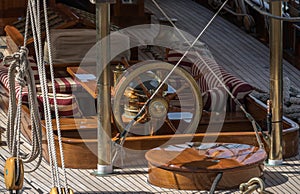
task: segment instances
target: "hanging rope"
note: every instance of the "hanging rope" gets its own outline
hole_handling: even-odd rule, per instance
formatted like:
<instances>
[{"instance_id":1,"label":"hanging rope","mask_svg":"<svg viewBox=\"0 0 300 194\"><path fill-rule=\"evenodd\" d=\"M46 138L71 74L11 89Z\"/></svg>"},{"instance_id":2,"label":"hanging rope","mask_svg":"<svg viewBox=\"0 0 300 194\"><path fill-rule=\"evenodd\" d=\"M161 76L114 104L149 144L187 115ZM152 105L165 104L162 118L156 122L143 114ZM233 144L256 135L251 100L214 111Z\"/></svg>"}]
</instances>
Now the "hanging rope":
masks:
<instances>
[{"instance_id":1,"label":"hanging rope","mask_svg":"<svg viewBox=\"0 0 300 194\"><path fill-rule=\"evenodd\" d=\"M55 146L55 142L51 114L51 108L49 100L48 87L46 75L46 70L45 66L43 62L43 56L41 32L40 9L40 0L35 1L31 0L29 2L29 11L30 15L33 34L35 51L37 60L37 63L41 85L41 90L43 98L44 118L45 118L46 132L48 144L49 156L49 161L51 169L52 177L52 187L51 192L65 193L67 192L71 193L73 191L68 188L66 174L64 163L64 157L61 139L60 125L59 120L58 109L56 97L56 93L54 79L54 74L51 51L49 29L47 11L47 4L46 0L43 0L42 6L44 13L46 33L46 39L48 43L48 51L50 66L50 74L51 78L55 112L56 126L58 138L59 149L61 161L62 169L63 173L62 173L64 181L64 189L61 189L60 176L57 159L57 155Z\"/></svg>"},{"instance_id":2,"label":"hanging rope","mask_svg":"<svg viewBox=\"0 0 300 194\"><path fill-rule=\"evenodd\" d=\"M42 158L42 134L40 118L38 110L38 105L36 97L36 91L32 69L29 66L28 55L28 51L26 47L22 46L19 51L10 56L4 58L4 63L9 65L8 74L8 88L10 92L9 99L7 131L7 143L12 157L8 158L5 164L5 182L7 190L16 190L17 194L19 189L20 191L23 185L24 171L23 163L28 163L37 159L36 165L31 169L25 172L31 172L37 169L40 165ZM31 131L31 140L32 146L29 154L20 154L21 135L22 103L23 90L27 86L28 94L28 104L30 113ZM18 100L16 97L16 89L19 89ZM28 23L26 23L26 32L27 34ZM26 16L28 19L28 11Z\"/></svg>"},{"instance_id":3,"label":"hanging rope","mask_svg":"<svg viewBox=\"0 0 300 194\"><path fill-rule=\"evenodd\" d=\"M32 128L31 131L32 147L30 153L26 155L22 155L21 157L25 164L33 161L38 158L38 161L34 168L26 172L31 172L38 168L40 164L42 157L42 147L40 118L37 106L36 94L35 93L36 90L32 71L29 67L28 55L28 51L25 47L21 47L20 51L15 53L11 57L7 57L4 59L6 64L9 64L8 76L9 78L9 89L10 93L9 100L8 116L7 129L7 135L8 147L12 155L19 158L20 148L20 133L21 127L22 105L22 93L24 88L27 87L28 89L28 103L30 112L31 124ZM17 101L16 96L16 92L15 90L17 86L20 87L19 95Z\"/></svg>"},{"instance_id":4,"label":"hanging rope","mask_svg":"<svg viewBox=\"0 0 300 194\"><path fill-rule=\"evenodd\" d=\"M29 0L28 10L29 10L30 15L30 19L32 28L32 32L34 41L34 45L38 70L39 72L39 76L42 92L45 123L47 140L48 142L49 162L51 170L52 180L52 187L56 186L57 185L58 175L58 168L54 167L57 166L57 161L55 166L55 164L56 158L56 154L54 158L53 156L56 150L52 148L54 144L51 137L53 137L53 133L50 132L49 129L52 129L51 114L49 118L49 114L50 109L49 105L49 102L47 98L48 94L46 78L45 67L43 64L42 55L42 48L40 22L40 12L39 1L37 1L38 6L37 4L36 6L35 1L31 0Z\"/></svg>"},{"instance_id":5,"label":"hanging rope","mask_svg":"<svg viewBox=\"0 0 300 194\"><path fill-rule=\"evenodd\" d=\"M50 37L48 20L47 9L46 0L44 0L43 3L44 13L45 21L46 33L46 37L48 49L48 54L50 69L50 75L52 84L52 88L54 105L56 122L57 133L59 146L60 156L61 160L61 164L63 172L64 188L66 188L68 191L68 186L67 182L65 166L63 149L62 144L61 132L60 127L60 123L58 111L57 101L56 97L56 93L54 77L54 70L53 65L51 44Z\"/></svg>"},{"instance_id":6,"label":"hanging rope","mask_svg":"<svg viewBox=\"0 0 300 194\"><path fill-rule=\"evenodd\" d=\"M16 52L13 56L5 58L5 62L10 64L8 73L9 77L9 87L10 93L7 128L8 147L12 154L17 158L16 163L17 164L16 177L20 176L19 168L21 168L19 158L21 157L26 162L30 162L38 158L37 166L32 171L36 169L41 162L42 156L42 134L40 116L38 110L38 105L36 95L35 83L32 71L29 66L28 55L28 51L26 47L29 19L30 18L34 43L37 64L43 99L43 104L47 138L51 171L52 175L52 187L51 192L62 193L73 193L73 191L68 188L64 163L64 158L62 148L60 129L54 79L54 73L51 54L50 44L48 45L50 64L50 72L54 99L55 115L57 126L60 153L64 182L64 188L61 188L60 177L57 160L52 122L50 102L49 103L48 87L46 75L46 69L43 62L43 56L41 32L40 9L40 0L29 0L27 9L25 30L24 45L19 52ZM22 110L22 95L23 89L27 86L28 88L28 101L30 112L32 130L32 149L30 154L24 155L20 155L20 134ZM43 7L45 16L46 38L49 43L50 42L49 29L47 18L47 9L46 0L43 0ZM15 88L20 86L20 93L17 101Z\"/></svg>"}]
</instances>

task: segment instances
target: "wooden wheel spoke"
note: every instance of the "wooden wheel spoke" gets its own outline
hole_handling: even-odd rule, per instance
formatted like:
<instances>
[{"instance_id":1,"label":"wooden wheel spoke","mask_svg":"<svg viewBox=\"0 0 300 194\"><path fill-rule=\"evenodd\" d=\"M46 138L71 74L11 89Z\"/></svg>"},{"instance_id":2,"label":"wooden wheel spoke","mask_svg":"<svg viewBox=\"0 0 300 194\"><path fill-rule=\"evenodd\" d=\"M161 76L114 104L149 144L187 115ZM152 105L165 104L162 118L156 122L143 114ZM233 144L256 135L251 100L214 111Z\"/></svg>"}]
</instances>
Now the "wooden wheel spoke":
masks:
<instances>
[{"instance_id":1,"label":"wooden wheel spoke","mask_svg":"<svg viewBox=\"0 0 300 194\"><path fill-rule=\"evenodd\" d=\"M165 83L158 91L156 95L159 97L162 97L163 96L163 92L168 89L166 88L168 87Z\"/></svg>"},{"instance_id":2,"label":"wooden wheel spoke","mask_svg":"<svg viewBox=\"0 0 300 194\"><path fill-rule=\"evenodd\" d=\"M149 98L151 97L151 95L147 87L145 86L140 77L137 77L136 80L139 84L139 85L142 89L145 95Z\"/></svg>"},{"instance_id":3,"label":"wooden wheel spoke","mask_svg":"<svg viewBox=\"0 0 300 194\"><path fill-rule=\"evenodd\" d=\"M174 106L170 105L169 108L169 112L193 112L196 110L193 108L184 108L176 106Z\"/></svg>"},{"instance_id":4,"label":"wooden wheel spoke","mask_svg":"<svg viewBox=\"0 0 300 194\"><path fill-rule=\"evenodd\" d=\"M153 136L155 132L156 131L158 126L159 120L154 118L155 119L151 118L152 122L151 121L150 131L150 135Z\"/></svg>"},{"instance_id":5,"label":"wooden wheel spoke","mask_svg":"<svg viewBox=\"0 0 300 194\"><path fill-rule=\"evenodd\" d=\"M143 83L140 77L139 76L136 78L135 79L138 83L138 84L142 89L145 95L149 98L151 97L151 95L149 91L145 85ZM124 57L123 56L121 60L125 67L128 68L130 67L130 65L126 58Z\"/></svg>"},{"instance_id":6,"label":"wooden wheel spoke","mask_svg":"<svg viewBox=\"0 0 300 194\"><path fill-rule=\"evenodd\" d=\"M144 119L148 119L146 118L150 116L149 115L147 109L145 109L145 112L135 121L138 122L142 122Z\"/></svg>"},{"instance_id":7,"label":"wooden wheel spoke","mask_svg":"<svg viewBox=\"0 0 300 194\"><path fill-rule=\"evenodd\" d=\"M185 84L183 85L177 90L175 90L177 91L173 93L166 96L167 100L169 100L169 101L175 98L177 95L179 93L188 87L188 86L189 85Z\"/></svg>"},{"instance_id":8,"label":"wooden wheel spoke","mask_svg":"<svg viewBox=\"0 0 300 194\"><path fill-rule=\"evenodd\" d=\"M169 101L173 100L177 95L177 93L171 93L173 94L169 94L166 96L166 100Z\"/></svg>"},{"instance_id":9,"label":"wooden wheel spoke","mask_svg":"<svg viewBox=\"0 0 300 194\"><path fill-rule=\"evenodd\" d=\"M167 125L169 126L174 133L176 133L176 129L177 130L169 118L167 116L166 121Z\"/></svg>"}]
</instances>

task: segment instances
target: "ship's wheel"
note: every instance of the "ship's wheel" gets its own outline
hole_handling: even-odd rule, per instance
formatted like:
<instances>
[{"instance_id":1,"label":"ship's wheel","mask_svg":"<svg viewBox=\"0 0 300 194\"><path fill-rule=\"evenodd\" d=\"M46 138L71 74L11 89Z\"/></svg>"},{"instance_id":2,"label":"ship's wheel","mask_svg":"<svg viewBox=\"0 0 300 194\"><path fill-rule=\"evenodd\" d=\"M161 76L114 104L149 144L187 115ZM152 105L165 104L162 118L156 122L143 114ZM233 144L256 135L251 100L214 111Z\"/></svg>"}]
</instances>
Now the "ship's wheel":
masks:
<instances>
[{"instance_id":1,"label":"ship's wheel","mask_svg":"<svg viewBox=\"0 0 300 194\"><path fill-rule=\"evenodd\" d=\"M115 89L114 101L112 106L116 124L121 133L127 124L133 119L137 121L134 126L130 129L130 134L139 135L171 134L172 133L194 133L198 126L202 112L202 99L196 83L192 76L186 71L179 67L177 67L156 93L155 91L171 71L175 67L171 64L165 62L155 61L148 61L138 63L127 69L125 74L120 79ZM144 110L139 114L139 113L145 104Z\"/></svg>"}]
</instances>

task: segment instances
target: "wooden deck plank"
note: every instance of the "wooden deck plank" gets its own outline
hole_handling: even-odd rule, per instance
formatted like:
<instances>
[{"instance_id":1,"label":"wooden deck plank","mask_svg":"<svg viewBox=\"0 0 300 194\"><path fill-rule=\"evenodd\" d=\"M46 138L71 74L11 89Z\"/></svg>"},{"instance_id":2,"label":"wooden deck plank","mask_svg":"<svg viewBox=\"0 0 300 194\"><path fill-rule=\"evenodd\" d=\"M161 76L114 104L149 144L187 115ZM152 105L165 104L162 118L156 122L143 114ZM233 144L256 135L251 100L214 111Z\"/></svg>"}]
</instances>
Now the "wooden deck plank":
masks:
<instances>
[{"instance_id":1,"label":"wooden deck plank","mask_svg":"<svg viewBox=\"0 0 300 194\"><path fill-rule=\"evenodd\" d=\"M195 193L195 191L173 190L155 187L147 183L147 168L144 161L138 166L116 170L115 174L99 177L95 177L91 175L92 170L85 170L67 169L68 183L72 189L78 193ZM300 178L299 173L300 159L299 156L292 158L285 161L283 166L279 167L265 167L265 182L267 186L267 190L276 193L296 193L300 188L298 184ZM24 193L48 193L51 186L49 165L43 160L42 164L38 171L30 174L25 175ZM1 147L1 156L6 157L9 155L6 147ZM4 162L2 159L0 163L0 168L3 168ZM228 191L219 191L215 193L228 193ZM6 189L1 184L0 189ZM230 191L230 193L237 193L239 192ZM3 182L3 174L0 178Z\"/></svg>"},{"instance_id":2,"label":"wooden deck plank","mask_svg":"<svg viewBox=\"0 0 300 194\"><path fill-rule=\"evenodd\" d=\"M222 18L218 17L207 30L203 35L200 40L206 43L212 52L217 62L228 71L253 85L258 88L267 91L269 90L269 49L253 37L237 27ZM178 22L175 23L179 28L186 31L195 36L202 30L213 14L205 8L192 1L174 1L166 0L164 1L158 1L158 2L170 17L178 18ZM291 81L295 86L300 85L298 79L300 72L294 67L285 61L284 62L284 76L288 76L291 80ZM146 7L158 16L156 17L161 17L162 15L150 1L146 1Z\"/></svg>"},{"instance_id":3,"label":"wooden deck plank","mask_svg":"<svg viewBox=\"0 0 300 194\"><path fill-rule=\"evenodd\" d=\"M6 37L4 36L0 36L0 52L2 52L5 56L9 54L6 48Z\"/></svg>"},{"instance_id":4,"label":"wooden deck plank","mask_svg":"<svg viewBox=\"0 0 300 194\"><path fill-rule=\"evenodd\" d=\"M218 62L228 71L242 78L257 87L267 90L269 87L269 80L268 49L263 45L252 37L223 19L218 18L203 36L201 40L207 44ZM90 174L93 170L83 170L67 169L68 181L69 185L77 193L177 193L208 193L205 191L195 191L173 190L161 188L150 185L147 181L147 167L145 162L140 162L139 166L129 167L122 169L118 169L115 174L101 177L95 177ZM180 28L185 30L196 36L207 22L212 13L194 2L190 0L183 1L177 0L165 0L159 2L170 15L179 19L177 23ZM267 186L267 190L276 193L296 193L300 190L299 181L300 183L299 166L300 168L299 156L285 160L285 165L276 168L266 167L265 174L265 181ZM25 181L23 193L48 193L51 187L51 174L47 163L43 161L41 166L37 172L25 175ZM299 85L299 71L284 62L284 75L288 75L294 85ZM6 126L6 114L0 111L0 126ZM151 1L146 1L146 6L154 13L159 16L153 5L150 5ZM7 147L1 147L0 152L2 156L8 157ZM235 191L218 191L215 193L239 193ZM5 190L4 185L0 183L0 194ZM0 166L3 170L4 160L0 159ZM3 183L3 173L0 173L0 182ZM232 35L232 39L227 37ZM5 133L2 138L5 139ZM234 49L231 45L235 45ZM260 71L260 75L256 74Z\"/></svg>"}]
</instances>

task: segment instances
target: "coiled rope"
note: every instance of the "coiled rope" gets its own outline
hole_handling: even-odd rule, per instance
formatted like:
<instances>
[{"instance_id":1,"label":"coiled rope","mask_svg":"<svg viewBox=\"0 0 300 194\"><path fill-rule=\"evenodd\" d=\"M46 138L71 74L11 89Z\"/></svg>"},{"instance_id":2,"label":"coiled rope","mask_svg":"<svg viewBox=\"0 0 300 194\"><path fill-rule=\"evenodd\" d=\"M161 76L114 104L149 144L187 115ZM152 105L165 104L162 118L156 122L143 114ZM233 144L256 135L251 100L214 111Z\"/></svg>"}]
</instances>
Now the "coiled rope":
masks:
<instances>
[{"instance_id":1,"label":"coiled rope","mask_svg":"<svg viewBox=\"0 0 300 194\"><path fill-rule=\"evenodd\" d=\"M42 36L40 16L40 0L28 0L26 19L24 41L24 46L21 47L20 51L15 53L11 56L5 58L6 63L10 64L8 73L9 77L9 87L10 93L7 128L8 146L12 156L21 157L24 161L24 163L33 161L38 158L37 165L30 172L38 168L41 162L42 156L42 129L36 94L35 82L31 68L29 67L28 54L28 50L26 47L28 32L29 20L30 22L34 41L34 45L36 57L36 61L38 69L43 99L44 117L45 118L46 132L48 144L49 156L52 178L52 187L57 189L58 193L64 193L69 190L68 188L61 139L60 127L54 80L54 74L50 44L48 46L48 52L50 64L50 74L51 78L56 122L57 126L60 155L64 182L65 191L61 189L60 176L57 159L51 115L51 109L49 99L45 65L43 64ZM30 112L32 131L31 137L32 141L32 149L29 155L20 155L20 134L22 110L22 95L23 89L27 86L28 88L28 101ZM50 43L49 27L47 13L47 5L46 0L43 0L43 10L45 15L46 39L48 43ZM20 86L20 92L17 101L15 87Z\"/></svg>"},{"instance_id":2,"label":"coiled rope","mask_svg":"<svg viewBox=\"0 0 300 194\"><path fill-rule=\"evenodd\" d=\"M33 161L38 158L37 163L34 168L25 172L31 172L37 169L41 162L42 156L42 136L39 112L37 106L36 91L33 74L31 68L29 68L28 51L26 47L21 47L20 51L15 53L11 56L4 58L5 63L9 64L8 76L9 80L9 89L10 93L9 100L8 116L7 129L7 142L11 155L15 157L20 158L20 133L21 128L22 106L22 94L23 90L27 85L28 91L28 103L30 112L31 126L31 133L32 145L30 153L26 155L21 155L21 157L24 163L28 163ZM16 87L20 87L20 91L17 100L15 91Z\"/></svg>"}]
</instances>

